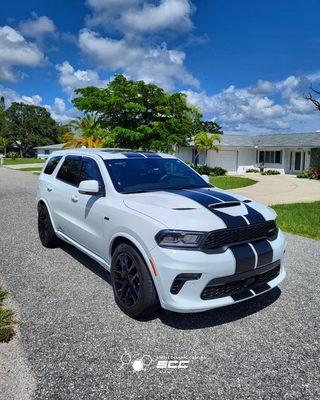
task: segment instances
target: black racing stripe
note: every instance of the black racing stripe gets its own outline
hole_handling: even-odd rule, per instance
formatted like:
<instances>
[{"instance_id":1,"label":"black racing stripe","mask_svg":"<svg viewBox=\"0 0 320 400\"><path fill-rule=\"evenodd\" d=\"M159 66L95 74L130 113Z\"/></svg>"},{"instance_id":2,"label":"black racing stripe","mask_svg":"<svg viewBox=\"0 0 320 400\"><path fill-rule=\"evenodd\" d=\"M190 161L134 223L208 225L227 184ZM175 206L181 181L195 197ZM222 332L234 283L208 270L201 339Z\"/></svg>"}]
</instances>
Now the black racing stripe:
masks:
<instances>
[{"instance_id":1,"label":"black racing stripe","mask_svg":"<svg viewBox=\"0 0 320 400\"><path fill-rule=\"evenodd\" d=\"M128 158L145 158L142 154L134 152L122 152L123 156L124 155Z\"/></svg>"},{"instance_id":2,"label":"black racing stripe","mask_svg":"<svg viewBox=\"0 0 320 400\"><path fill-rule=\"evenodd\" d=\"M162 158L161 156L155 153L141 153L148 158Z\"/></svg>"},{"instance_id":3,"label":"black racing stripe","mask_svg":"<svg viewBox=\"0 0 320 400\"><path fill-rule=\"evenodd\" d=\"M237 274L253 270L255 266L255 255L253 251L253 250L249 244L241 244L239 245L231 246L230 249L232 252L235 258L236 262L236 269L235 274Z\"/></svg>"},{"instance_id":4,"label":"black racing stripe","mask_svg":"<svg viewBox=\"0 0 320 400\"><path fill-rule=\"evenodd\" d=\"M236 301L242 300L253 296L252 292L249 290L246 290L242 291L239 293L237 293L233 295L232 296L233 300Z\"/></svg>"},{"instance_id":5,"label":"black racing stripe","mask_svg":"<svg viewBox=\"0 0 320 400\"><path fill-rule=\"evenodd\" d=\"M224 222L227 228L231 228L243 226L247 226L246 221L240 216L235 216L229 215L223 212L209 207L212 203L223 202L212 198L197 189L188 190L184 189L180 190L168 190L168 192L174 193L188 198L197 202L205 207Z\"/></svg>"},{"instance_id":6,"label":"black racing stripe","mask_svg":"<svg viewBox=\"0 0 320 400\"><path fill-rule=\"evenodd\" d=\"M257 253L258 257L257 268L267 264L271 263L273 259L273 250L271 244L266 240L260 240L262 241L253 242L252 244Z\"/></svg>"},{"instance_id":7,"label":"black racing stripe","mask_svg":"<svg viewBox=\"0 0 320 400\"><path fill-rule=\"evenodd\" d=\"M246 216L246 217L250 223L251 224L255 224L265 222L265 219L261 213L251 207L246 204L245 205L248 211L248 213Z\"/></svg>"},{"instance_id":8,"label":"black racing stripe","mask_svg":"<svg viewBox=\"0 0 320 400\"><path fill-rule=\"evenodd\" d=\"M204 193L209 194L225 202L228 201L239 201L238 199L228 194L213 190L214 189L208 188L209 189L204 188L197 189L197 191Z\"/></svg>"},{"instance_id":9,"label":"black racing stripe","mask_svg":"<svg viewBox=\"0 0 320 400\"><path fill-rule=\"evenodd\" d=\"M209 194L225 202L236 201L242 201L228 194L219 192L211 189L200 188L202 189L196 189L204 193ZM246 206L248 213L246 217L251 224L265 222L265 219L261 213L246 204Z\"/></svg>"}]
</instances>

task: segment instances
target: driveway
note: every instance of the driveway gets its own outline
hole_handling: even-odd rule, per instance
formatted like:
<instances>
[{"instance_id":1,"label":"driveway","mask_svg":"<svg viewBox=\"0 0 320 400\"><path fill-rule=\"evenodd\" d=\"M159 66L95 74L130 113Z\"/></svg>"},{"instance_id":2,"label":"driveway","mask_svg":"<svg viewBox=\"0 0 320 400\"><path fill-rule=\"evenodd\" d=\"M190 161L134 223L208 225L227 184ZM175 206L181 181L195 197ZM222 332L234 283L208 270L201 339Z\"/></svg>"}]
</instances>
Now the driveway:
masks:
<instances>
[{"instance_id":1,"label":"driveway","mask_svg":"<svg viewBox=\"0 0 320 400\"><path fill-rule=\"evenodd\" d=\"M310 202L320 200L320 181L298 178L294 175L278 175L264 176L258 173L244 174L243 176L259 181L255 185L231 190L268 205L279 204L303 202Z\"/></svg>"},{"instance_id":2,"label":"driveway","mask_svg":"<svg viewBox=\"0 0 320 400\"><path fill-rule=\"evenodd\" d=\"M169 312L159 313L153 320L135 321L121 313L114 301L108 273L97 264L68 245L52 250L43 248L38 241L36 227L35 188L37 178L31 174L0 168L0 274L20 309L21 344L26 363L37 384L31 398L60 400L85 399L205 399L210 398L229 399L320 399L319 372L319 331L320 321L319 270L320 248L318 241L287 234L288 246L286 258L288 277L281 287L250 301L200 314L181 315ZM156 363L160 358L189 360L189 369L156 369ZM140 372L133 370L132 365L121 365L121 357L125 352L132 355L132 361L147 355L144 359L148 365Z\"/></svg>"}]
</instances>

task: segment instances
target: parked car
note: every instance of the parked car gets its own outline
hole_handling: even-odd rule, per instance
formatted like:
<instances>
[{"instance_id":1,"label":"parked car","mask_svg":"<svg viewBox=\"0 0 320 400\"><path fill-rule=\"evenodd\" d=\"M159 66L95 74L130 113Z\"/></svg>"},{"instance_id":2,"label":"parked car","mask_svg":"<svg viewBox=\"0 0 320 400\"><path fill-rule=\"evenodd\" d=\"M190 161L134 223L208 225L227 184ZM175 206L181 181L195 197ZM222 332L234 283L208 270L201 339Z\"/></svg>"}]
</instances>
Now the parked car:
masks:
<instances>
[{"instance_id":1,"label":"parked car","mask_svg":"<svg viewBox=\"0 0 320 400\"><path fill-rule=\"evenodd\" d=\"M145 316L154 312L159 307L178 312L199 312L253 298L277 286L285 278L284 255L286 244L283 234L276 225L276 215L273 210L248 198L215 188L196 172L174 156L163 154L128 152L105 152L101 150L74 150L55 151L48 159L39 178L37 193L39 237L43 245L50 248L59 245L60 240L66 241L91 257L111 272L111 279L115 300L122 311L134 318Z\"/></svg>"}]
</instances>

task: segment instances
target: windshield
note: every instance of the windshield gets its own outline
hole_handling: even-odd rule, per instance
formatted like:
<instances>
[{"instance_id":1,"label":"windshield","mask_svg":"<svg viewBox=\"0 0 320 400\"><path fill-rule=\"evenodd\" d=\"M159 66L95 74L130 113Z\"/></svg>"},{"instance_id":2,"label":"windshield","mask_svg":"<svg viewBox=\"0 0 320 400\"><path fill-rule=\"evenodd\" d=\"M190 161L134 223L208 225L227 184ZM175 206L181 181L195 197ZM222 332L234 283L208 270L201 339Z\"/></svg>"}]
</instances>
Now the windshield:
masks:
<instances>
[{"instance_id":1,"label":"windshield","mask_svg":"<svg viewBox=\"0 0 320 400\"><path fill-rule=\"evenodd\" d=\"M152 191L172 189L210 187L194 170L190 168L178 159L160 158L133 158L129 159L113 159L104 161L110 175L113 183L117 191L123 193L136 193L148 191Z\"/></svg>"}]
</instances>

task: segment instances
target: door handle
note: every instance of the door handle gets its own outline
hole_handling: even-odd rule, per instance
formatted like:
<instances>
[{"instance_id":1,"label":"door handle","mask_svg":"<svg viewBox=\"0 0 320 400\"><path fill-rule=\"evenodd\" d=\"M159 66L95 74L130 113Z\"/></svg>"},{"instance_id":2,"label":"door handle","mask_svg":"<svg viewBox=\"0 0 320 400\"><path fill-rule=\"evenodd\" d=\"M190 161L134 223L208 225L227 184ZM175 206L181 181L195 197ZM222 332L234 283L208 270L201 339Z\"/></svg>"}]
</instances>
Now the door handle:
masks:
<instances>
[{"instance_id":1,"label":"door handle","mask_svg":"<svg viewBox=\"0 0 320 400\"><path fill-rule=\"evenodd\" d=\"M72 194L71 199L73 202L77 202L78 200L78 196L77 195L73 195Z\"/></svg>"},{"instance_id":2,"label":"door handle","mask_svg":"<svg viewBox=\"0 0 320 400\"><path fill-rule=\"evenodd\" d=\"M50 186L48 186L46 187L48 192L50 192L54 189Z\"/></svg>"}]
</instances>

